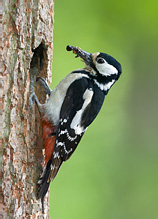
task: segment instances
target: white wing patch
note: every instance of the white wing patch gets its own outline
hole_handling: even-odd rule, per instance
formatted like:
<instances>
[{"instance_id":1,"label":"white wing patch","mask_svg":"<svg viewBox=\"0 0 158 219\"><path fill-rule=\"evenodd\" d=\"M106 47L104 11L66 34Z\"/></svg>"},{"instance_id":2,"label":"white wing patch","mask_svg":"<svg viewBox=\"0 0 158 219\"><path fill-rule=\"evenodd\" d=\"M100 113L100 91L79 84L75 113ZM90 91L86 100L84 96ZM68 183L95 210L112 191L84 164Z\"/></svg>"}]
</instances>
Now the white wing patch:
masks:
<instances>
[{"instance_id":1,"label":"white wing patch","mask_svg":"<svg viewBox=\"0 0 158 219\"><path fill-rule=\"evenodd\" d=\"M81 118L83 114L84 111L90 102L91 102L94 91L93 93L92 89L86 89L85 94L84 92L83 99L85 100L81 109L78 111L77 112L72 121L70 125L71 129L74 129L75 130L75 134L78 135L82 133L84 131L85 131L83 127L81 125Z\"/></svg>"}]
</instances>

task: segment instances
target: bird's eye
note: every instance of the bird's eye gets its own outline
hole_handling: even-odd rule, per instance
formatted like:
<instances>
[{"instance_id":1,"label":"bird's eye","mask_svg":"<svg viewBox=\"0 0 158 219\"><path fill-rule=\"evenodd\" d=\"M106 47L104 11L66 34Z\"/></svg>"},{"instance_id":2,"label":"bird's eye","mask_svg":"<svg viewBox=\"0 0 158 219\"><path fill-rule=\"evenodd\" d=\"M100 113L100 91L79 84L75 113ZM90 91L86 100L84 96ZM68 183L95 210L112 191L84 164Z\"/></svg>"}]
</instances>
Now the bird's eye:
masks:
<instances>
[{"instance_id":1,"label":"bird's eye","mask_svg":"<svg viewBox=\"0 0 158 219\"><path fill-rule=\"evenodd\" d=\"M100 64L101 64L105 62L104 59L100 58L96 60L98 61L97 62Z\"/></svg>"}]
</instances>

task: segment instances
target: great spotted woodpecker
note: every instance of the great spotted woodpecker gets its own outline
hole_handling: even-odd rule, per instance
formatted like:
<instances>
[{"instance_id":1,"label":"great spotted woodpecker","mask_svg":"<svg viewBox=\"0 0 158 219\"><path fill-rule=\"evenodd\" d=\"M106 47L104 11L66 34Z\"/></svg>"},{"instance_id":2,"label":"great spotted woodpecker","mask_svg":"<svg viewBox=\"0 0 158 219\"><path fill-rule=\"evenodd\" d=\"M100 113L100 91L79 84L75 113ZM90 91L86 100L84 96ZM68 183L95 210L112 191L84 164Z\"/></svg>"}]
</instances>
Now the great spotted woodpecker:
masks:
<instances>
[{"instance_id":1,"label":"great spotted woodpecker","mask_svg":"<svg viewBox=\"0 0 158 219\"><path fill-rule=\"evenodd\" d=\"M50 89L46 81L40 77L37 80L41 82L49 96L48 101L44 104L40 104L33 90L29 98L30 106L31 107L35 100L42 115L43 134L45 150L44 169L39 182L39 198L41 199L43 212L44 210L44 197L48 190L51 179L55 178L63 162L69 159L72 154L75 150L86 130L98 114L102 106L105 97L110 89L119 78L122 71L120 63L110 55L98 52L96 53L89 53L84 51L77 47L67 46L67 50L76 54L76 58L80 56L86 67L73 71L62 80L54 90Z\"/></svg>"}]
</instances>

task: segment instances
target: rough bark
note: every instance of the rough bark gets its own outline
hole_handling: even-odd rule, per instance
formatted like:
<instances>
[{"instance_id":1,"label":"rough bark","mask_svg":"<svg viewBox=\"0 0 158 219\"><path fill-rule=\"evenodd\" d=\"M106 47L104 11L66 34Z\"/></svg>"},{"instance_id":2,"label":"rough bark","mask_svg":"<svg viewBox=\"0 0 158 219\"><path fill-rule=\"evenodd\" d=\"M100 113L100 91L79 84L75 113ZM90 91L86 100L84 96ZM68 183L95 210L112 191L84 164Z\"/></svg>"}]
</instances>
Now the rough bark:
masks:
<instances>
[{"instance_id":1,"label":"rough bark","mask_svg":"<svg viewBox=\"0 0 158 219\"><path fill-rule=\"evenodd\" d=\"M41 164L43 157L42 151L43 145L42 135L40 125L40 116L37 107L34 105L32 109L26 110L28 103L30 79L30 74L35 80L37 76L43 76L50 84L51 76L52 50L53 46L52 38L53 30L54 0L5 0L2 8L4 13L0 15L1 22L0 23L3 28L3 32L1 32L0 57L0 149L1 155L0 159L1 169L0 206L1 210L0 217L9 218L49 218L48 211L49 207L47 194L45 201L45 214L42 214L40 200L37 200L37 183L41 170ZM45 100L45 94L41 95L42 94L40 85L35 84L35 91L38 97L40 95L40 102Z\"/></svg>"}]
</instances>

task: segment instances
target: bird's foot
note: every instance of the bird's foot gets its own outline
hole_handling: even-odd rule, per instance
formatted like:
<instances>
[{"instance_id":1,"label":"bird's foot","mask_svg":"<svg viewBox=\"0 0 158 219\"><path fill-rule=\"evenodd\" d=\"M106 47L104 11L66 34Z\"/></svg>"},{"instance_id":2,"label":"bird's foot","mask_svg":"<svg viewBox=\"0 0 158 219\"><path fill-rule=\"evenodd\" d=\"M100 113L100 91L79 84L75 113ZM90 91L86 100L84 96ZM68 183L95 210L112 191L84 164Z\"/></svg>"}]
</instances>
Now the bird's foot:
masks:
<instances>
[{"instance_id":1,"label":"bird's foot","mask_svg":"<svg viewBox=\"0 0 158 219\"><path fill-rule=\"evenodd\" d=\"M25 108L28 110L31 109L35 102L37 97L35 93L34 92L34 91L30 94L29 99L29 107Z\"/></svg>"}]
</instances>

